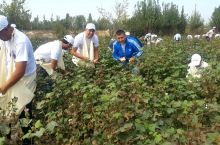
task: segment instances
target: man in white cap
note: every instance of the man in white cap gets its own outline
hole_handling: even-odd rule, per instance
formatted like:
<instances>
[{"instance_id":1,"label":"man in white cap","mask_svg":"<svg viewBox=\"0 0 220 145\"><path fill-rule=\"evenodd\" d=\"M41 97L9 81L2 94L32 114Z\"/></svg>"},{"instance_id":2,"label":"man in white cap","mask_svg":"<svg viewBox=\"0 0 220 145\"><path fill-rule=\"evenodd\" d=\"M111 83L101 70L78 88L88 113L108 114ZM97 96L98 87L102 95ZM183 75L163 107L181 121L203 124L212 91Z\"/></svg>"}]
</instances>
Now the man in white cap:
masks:
<instances>
[{"instance_id":1,"label":"man in white cap","mask_svg":"<svg viewBox=\"0 0 220 145\"><path fill-rule=\"evenodd\" d=\"M71 53L73 56L72 60L75 65L80 66L95 67L93 66L98 63L99 57L99 50L98 52L99 41L97 36L95 33L95 29L96 31L95 25L92 23L88 23L86 26L85 31L78 34L75 38L73 48L71 51Z\"/></svg>"},{"instance_id":2,"label":"man in white cap","mask_svg":"<svg viewBox=\"0 0 220 145\"><path fill-rule=\"evenodd\" d=\"M216 29L215 25L213 28L206 33L206 40L209 41L214 37Z\"/></svg>"},{"instance_id":3,"label":"man in white cap","mask_svg":"<svg viewBox=\"0 0 220 145\"><path fill-rule=\"evenodd\" d=\"M59 69L64 70L64 73L66 73L63 58L63 51L61 50L67 50L73 46L74 42L74 38L70 35L65 35L63 39L61 40L55 40L51 42L49 42L40 46L35 50L34 55L37 64L38 64L43 68L44 68L49 75L52 75L54 72L56 68L61 68Z\"/></svg>"},{"instance_id":4,"label":"man in white cap","mask_svg":"<svg viewBox=\"0 0 220 145\"><path fill-rule=\"evenodd\" d=\"M188 72L187 77L190 75L195 78L200 78L201 76L201 74L204 69L204 68L208 67L208 62L207 64L204 60L203 62L202 59L200 55L198 54L193 54L191 58L191 61L189 65L188 63Z\"/></svg>"},{"instance_id":5,"label":"man in white cap","mask_svg":"<svg viewBox=\"0 0 220 145\"><path fill-rule=\"evenodd\" d=\"M0 96L1 94L0 101L0 108L4 110L8 113L7 117L10 118L14 112L12 112L13 109L8 108L8 105L15 97L17 100L15 104L16 109L17 109L15 113L18 115L20 119L26 117L25 114L29 113L29 116L31 119L32 115L31 103L34 96L34 92L36 87L35 77L36 79L36 66L31 42L25 34L13 27L11 27L6 17L0 14L0 39L3 40L0 46ZM22 132L27 133L30 128L30 127L22 127ZM24 140L23 144L27 143L28 144L30 140Z\"/></svg>"},{"instance_id":6,"label":"man in white cap","mask_svg":"<svg viewBox=\"0 0 220 145\"><path fill-rule=\"evenodd\" d=\"M178 33L177 32L174 36L174 40L177 41L181 41L181 35Z\"/></svg>"}]
</instances>

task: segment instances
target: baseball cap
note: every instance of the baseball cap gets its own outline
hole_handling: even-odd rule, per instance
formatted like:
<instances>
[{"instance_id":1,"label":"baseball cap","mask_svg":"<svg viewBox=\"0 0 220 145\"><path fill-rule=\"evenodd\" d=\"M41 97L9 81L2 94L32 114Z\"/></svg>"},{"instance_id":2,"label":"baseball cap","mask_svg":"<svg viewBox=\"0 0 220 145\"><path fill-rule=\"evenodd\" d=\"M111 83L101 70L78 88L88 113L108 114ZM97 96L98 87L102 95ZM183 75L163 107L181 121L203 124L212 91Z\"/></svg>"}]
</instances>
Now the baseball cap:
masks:
<instances>
[{"instance_id":1,"label":"baseball cap","mask_svg":"<svg viewBox=\"0 0 220 145\"><path fill-rule=\"evenodd\" d=\"M8 21L6 17L2 15L0 15L0 31L7 27L8 25Z\"/></svg>"},{"instance_id":2,"label":"baseball cap","mask_svg":"<svg viewBox=\"0 0 220 145\"><path fill-rule=\"evenodd\" d=\"M64 36L64 40L65 40L69 43L73 45L74 43L74 38L70 35L66 35Z\"/></svg>"},{"instance_id":3,"label":"baseball cap","mask_svg":"<svg viewBox=\"0 0 220 145\"><path fill-rule=\"evenodd\" d=\"M191 58L191 62L193 66L198 66L200 64L201 60L201 56L198 54L193 54Z\"/></svg>"},{"instance_id":4,"label":"baseball cap","mask_svg":"<svg viewBox=\"0 0 220 145\"><path fill-rule=\"evenodd\" d=\"M125 32L125 35L129 36L130 34L130 32Z\"/></svg>"},{"instance_id":5,"label":"baseball cap","mask_svg":"<svg viewBox=\"0 0 220 145\"><path fill-rule=\"evenodd\" d=\"M91 29L96 30L95 27L96 26L92 23L89 23L86 25L86 29Z\"/></svg>"}]
</instances>

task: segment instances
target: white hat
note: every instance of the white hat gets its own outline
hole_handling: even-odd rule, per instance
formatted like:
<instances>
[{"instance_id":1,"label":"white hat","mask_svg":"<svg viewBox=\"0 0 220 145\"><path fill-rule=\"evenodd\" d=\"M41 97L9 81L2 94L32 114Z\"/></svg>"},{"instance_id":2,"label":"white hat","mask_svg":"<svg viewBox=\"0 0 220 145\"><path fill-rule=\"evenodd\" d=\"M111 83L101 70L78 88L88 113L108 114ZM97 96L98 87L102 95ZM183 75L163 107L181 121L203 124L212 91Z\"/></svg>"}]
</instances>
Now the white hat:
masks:
<instances>
[{"instance_id":1,"label":"white hat","mask_svg":"<svg viewBox=\"0 0 220 145\"><path fill-rule=\"evenodd\" d=\"M66 35L64 36L64 40L65 40L69 43L73 45L74 43L74 38L70 35Z\"/></svg>"},{"instance_id":2,"label":"white hat","mask_svg":"<svg viewBox=\"0 0 220 145\"><path fill-rule=\"evenodd\" d=\"M201 60L201 56L198 54L193 54L191 58L191 64L194 66L198 66L200 64Z\"/></svg>"},{"instance_id":3,"label":"white hat","mask_svg":"<svg viewBox=\"0 0 220 145\"><path fill-rule=\"evenodd\" d=\"M89 23L86 25L86 29L91 29L96 30L95 27L96 26L92 23Z\"/></svg>"},{"instance_id":4,"label":"white hat","mask_svg":"<svg viewBox=\"0 0 220 145\"><path fill-rule=\"evenodd\" d=\"M130 32L125 32L125 35L129 36L130 34Z\"/></svg>"},{"instance_id":5,"label":"white hat","mask_svg":"<svg viewBox=\"0 0 220 145\"><path fill-rule=\"evenodd\" d=\"M7 27L8 25L8 21L6 17L2 15L0 15L0 31Z\"/></svg>"},{"instance_id":6,"label":"white hat","mask_svg":"<svg viewBox=\"0 0 220 145\"><path fill-rule=\"evenodd\" d=\"M213 29L217 28L215 27L214 25Z\"/></svg>"},{"instance_id":7,"label":"white hat","mask_svg":"<svg viewBox=\"0 0 220 145\"><path fill-rule=\"evenodd\" d=\"M10 26L14 28L16 28L16 24L11 24Z\"/></svg>"}]
</instances>

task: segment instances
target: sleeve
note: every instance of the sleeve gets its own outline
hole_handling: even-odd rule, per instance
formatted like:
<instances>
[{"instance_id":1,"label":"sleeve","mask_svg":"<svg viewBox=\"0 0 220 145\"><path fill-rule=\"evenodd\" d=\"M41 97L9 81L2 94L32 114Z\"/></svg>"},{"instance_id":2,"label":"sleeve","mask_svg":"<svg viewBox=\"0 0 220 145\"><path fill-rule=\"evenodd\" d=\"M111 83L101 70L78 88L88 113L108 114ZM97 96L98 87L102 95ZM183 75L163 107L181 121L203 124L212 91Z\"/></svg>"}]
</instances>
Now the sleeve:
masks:
<instances>
[{"instance_id":1,"label":"sleeve","mask_svg":"<svg viewBox=\"0 0 220 145\"><path fill-rule=\"evenodd\" d=\"M77 50L80 46L80 44L81 38L80 40L80 35L77 35L75 38L73 46L73 48L77 48Z\"/></svg>"},{"instance_id":2,"label":"sleeve","mask_svg":"<svg viewBox=\"0 0 220 145\"><path fill-rule=\"evenodd\" d=\"M119 56L119 52L118 47L117 47L113 45L114 48L112 56L114 60L115 59L117 61L119 61L120 57Z\"/></svg>"},{"instance_id":3,"label":"sleeve","mask_svg":"<svg viewBox=\"0 0 220 145\"><path fill-rule=\"evenodd\" d=\"M62 50L62 48L59 48L59 44L58 46L54 46L51 51L51 56L50 57L51 59L58 60L61 52Z\"/></svg>"},{"instance_id":4,"label":"sleeve","mask_svg":"<svg viewBox=\"0 0 220 145\"><path fill-rule=\"evenodd\" d=\"M15 54L13 54L14 56L12 57L14 57L16 62L28 61L29 58L28 57L29 52L28 48L29 48L27 44L25 43L19 43L18 45L17 43L15 50Z\"/></svg>"},{"instance_id":5,"label":"sleeve","mask_svg":"<svg viewBox=\"0 0 220 145\"><path fill-rule=\"evenodd\" d=\"M140 52L138 46L137 48L134 44L133 47L133 57L135 57L135 58L139 57L138 51L139 52Z\"/></svg>"},{"instance_id":6,"label":"sleeve","mask_svg":"<svg viewBox=\"0 0 220 145\"><path fill-rule=\"evenodd\" d=\"M99 40L97 35L94 35L93 39L94 47L97 48L99 47Z\"/></svg>"}]
</instances>

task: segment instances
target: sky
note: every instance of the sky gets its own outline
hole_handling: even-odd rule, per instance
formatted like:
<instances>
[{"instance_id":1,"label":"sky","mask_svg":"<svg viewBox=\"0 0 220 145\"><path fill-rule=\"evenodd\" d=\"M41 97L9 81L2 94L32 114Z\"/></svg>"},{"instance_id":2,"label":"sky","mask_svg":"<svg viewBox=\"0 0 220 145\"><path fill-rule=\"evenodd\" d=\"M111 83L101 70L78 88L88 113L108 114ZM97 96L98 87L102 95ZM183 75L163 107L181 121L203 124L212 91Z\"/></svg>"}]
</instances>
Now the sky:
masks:
<instances>
[{"instance_id":1,"label":"sky","mask_svg":"<svg viewBox=\"0 0 220 145\"><path fill-rule=\"evenodd\" d=\"M46 19L50 19L53 14L53 16L54 20L58 15L60 18L65 18L66 13L70 13L70 16L83 15L87 18L90 12L92 15L92 19L97 19L100 15L98 12L97 8L104 8L106 11L114 13L113 12L115 4L116 1L120 2L121 0L26 0L25 7L25 8L30 10L32 14L32 18L39 16L40 20L42 20L44 15L45 15ZM189 16L192 14L196 6L196 9L201 15L205 22L208 22L215 8L220 6L220 0L159 0L159 1L162 5L162 2L168 3L172 2L177 5L180 10L181 10L182 6L184 6L185 13ZM140 0L128 0L129 4L129 7L127 11L130 16L133 14L135 4ZM12 0L4 0L8 3L12 2L10 1Z\"/></svg>"}]
</instances>

